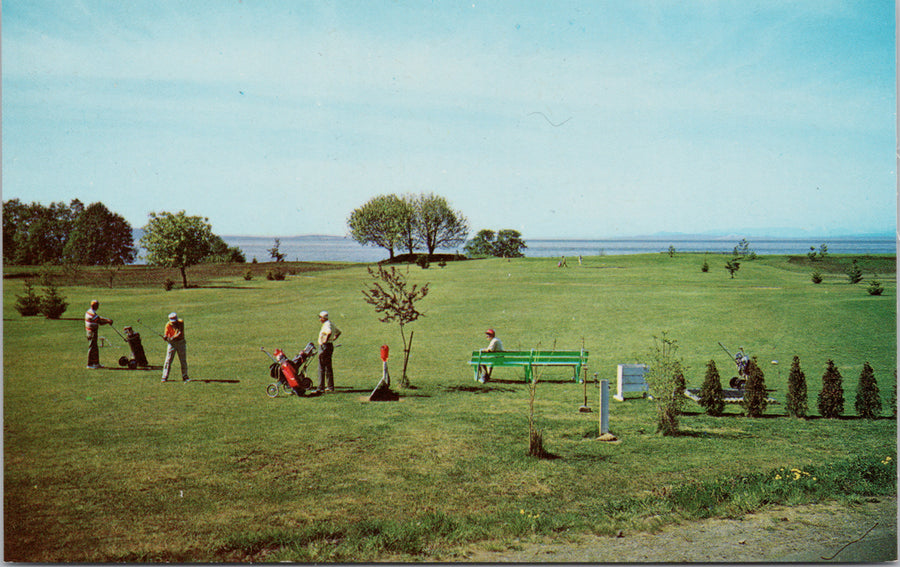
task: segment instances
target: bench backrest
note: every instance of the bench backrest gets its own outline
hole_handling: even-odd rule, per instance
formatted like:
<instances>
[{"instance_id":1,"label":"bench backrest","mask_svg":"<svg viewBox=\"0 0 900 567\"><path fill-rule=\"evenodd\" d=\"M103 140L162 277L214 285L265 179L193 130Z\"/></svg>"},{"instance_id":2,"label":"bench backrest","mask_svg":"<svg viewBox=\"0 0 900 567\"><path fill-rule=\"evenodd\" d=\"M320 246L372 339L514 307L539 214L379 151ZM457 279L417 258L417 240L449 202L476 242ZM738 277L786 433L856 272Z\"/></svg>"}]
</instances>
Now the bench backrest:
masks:
<instances>
[{"instance_id":1,"label":"bench backrest","mask_svg":"<svg viewBox=\"0 0 900 567\"><path fill-rule=\"evenodd\" d=\"M497 365L526 365L530 364L545 365L563 365L584 364L588 357L588 351L545 351L536 350L532 351L505 351L489 352L473 351L471 361L491 363Z\"/></svg>"}]
</instances>

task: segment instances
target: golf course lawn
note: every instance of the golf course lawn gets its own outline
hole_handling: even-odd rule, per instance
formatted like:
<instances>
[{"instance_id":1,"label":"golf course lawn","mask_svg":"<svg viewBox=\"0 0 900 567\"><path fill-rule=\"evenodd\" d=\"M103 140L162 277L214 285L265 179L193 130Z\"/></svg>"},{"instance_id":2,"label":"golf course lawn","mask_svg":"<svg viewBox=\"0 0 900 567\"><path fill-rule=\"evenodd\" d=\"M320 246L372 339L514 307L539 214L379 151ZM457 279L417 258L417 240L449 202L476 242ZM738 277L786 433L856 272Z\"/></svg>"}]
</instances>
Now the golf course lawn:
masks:
<instances>
[{"instance_id":1,"label":"golf course lawn","mask_svg":"<svg viewBox=\"0 0 900 567\"><path fill-rule=\"evenodd\" d=\"M430 286L419 306L425 316L405 327L414 333L408 372L412 388L399 389L403 348L397 323L383 323L361 293L372 280L364 266L299 273L280 281L226 275L192 289L160 287L61 286L69 308L60 320L20 316L14 307L24 279L4 279L3 335L5 560L10 561L344 561L461 559L470 545L501 549L524 537L560 541L581 534L655 529L664 523L713 514L737 514L768 504L767 492L714 509L667 506L682 487L705 486L796 467L804 472L864 458L896 469L896 423L891 402L896 383L896 287L894 256L860 257L885 286L882 296L870 296L864 282L852 286L838 267L851 259L834 256L821 284L812 284L806 259L774 256L743 262L733 279L724 268L726 256L694 254L589 257L557 269L555 259L486 259L408 268L409 281ZM776 401L759 420L743 417L739 406L729 405L724 417L710 417L688 399L677 436L657 436L655 402L639 398L611 402L610 429L619 442L598 442L598 376L615 388L616 364L647 362L653 336L675 338L689 388L700 388L708 361L715 360L725 387L736 368L718 342L756 357ZM508 350L589 350L587 397L593 413L580 413L585 391L567 369L539 369L533 415L551 459L529 458L529 391L520 369L496 368L491 383L478 384L467 361L472 350L486 346L485 329L494 328ZM270 359L259 350L281 348L291 357L316 337L323 308L343 332L334 356L336 392L317 397L266 396ZM92 298L100 300L100 314L139 331L153 370L127 370L117 365L129 347L110 327L102 326L101 370L88 370L82 316ZM169 383L159 382L166 344L158 337L171 310L185 320L191 382L181 383L177 359ZM843 419L821 419L816 405L827 360L832 359L843 376L845 406ZM883 403L882 420L858 420L854 407L858 378L865 362L873 367ZM807 379L809 419L787 418L784 405L792 357L798 356ZM788 504L824 498L855 500L876 489L820 490L779 491ZM367 398L383 374L379 348L390 345L389 369L400 402L369 402Z\"/></svg>"}]
</instances>

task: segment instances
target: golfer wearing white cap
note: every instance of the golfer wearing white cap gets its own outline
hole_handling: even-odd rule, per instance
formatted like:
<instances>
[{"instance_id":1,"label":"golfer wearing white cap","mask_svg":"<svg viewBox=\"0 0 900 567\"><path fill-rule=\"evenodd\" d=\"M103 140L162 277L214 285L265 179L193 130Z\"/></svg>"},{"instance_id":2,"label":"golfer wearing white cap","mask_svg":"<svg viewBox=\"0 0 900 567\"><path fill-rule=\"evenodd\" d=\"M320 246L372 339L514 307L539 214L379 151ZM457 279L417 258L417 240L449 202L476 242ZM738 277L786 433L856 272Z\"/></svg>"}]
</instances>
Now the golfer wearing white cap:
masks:
<instances>
[{"instance_id":1,"label":"golfer wearing white cap","mask_svg":"<svg viewBox=\"0 0 900 567\"><path fill-rule=\"evenodd\" d=\"M334 392L334 380L332 362L332 357L334 348L333 341L339 337L341 332L329 319L328 311L323 311L319 313L319 321L323 323L318 337L319 353L318 357L319 365L319 369L318 374L319 380L317 392Z\"/></svg>"},{"instance_id":2,"label":"golfer wearing white cap","mask_svg":"<svg viewBox=\"0 0 900 567\"><path fill-rule=\"evenodd\" d=\"M180 363L183 381L189 381L186 354L186 343L184 331L184 321L178 318L177 313L173 312L168 315L168 321L165 327L164 337L168 344L165 361L163 367L162 382L167 382L169 373L175 355L177 352Z\"/></svg>"}]
</instances>

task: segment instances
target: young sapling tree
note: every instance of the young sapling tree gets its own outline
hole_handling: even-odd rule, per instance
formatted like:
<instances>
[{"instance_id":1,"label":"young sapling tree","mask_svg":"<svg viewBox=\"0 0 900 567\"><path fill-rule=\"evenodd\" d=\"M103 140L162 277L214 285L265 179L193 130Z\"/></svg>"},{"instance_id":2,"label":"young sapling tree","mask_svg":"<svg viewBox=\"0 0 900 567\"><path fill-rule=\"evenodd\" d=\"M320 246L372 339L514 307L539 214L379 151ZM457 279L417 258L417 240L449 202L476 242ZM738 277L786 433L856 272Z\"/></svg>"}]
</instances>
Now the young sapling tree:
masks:
<instances>
[{"instance_id":1,"label":"young sapling tree","mask_svg":"<svg viewBox=\"0 0 900 567\"><path fill-rule=\"evenodd\" d=\"M413 283L410 288L404 274L391 267L387 270L379 264L377 269L368 268L368 272L373 279L369 288L362 291L366 302L374 306L377 313L382 313L381 322L387 322L396 321L399 325L404 348L404 360L400 383L401 387L408 388L410 384L407 374L407 370L413 335L411 331L408 341L404 329L405 325L414 321L425 315L417 309L417 303L428 294L428 282L421 287Z\"/></svg>"}]
</instances>

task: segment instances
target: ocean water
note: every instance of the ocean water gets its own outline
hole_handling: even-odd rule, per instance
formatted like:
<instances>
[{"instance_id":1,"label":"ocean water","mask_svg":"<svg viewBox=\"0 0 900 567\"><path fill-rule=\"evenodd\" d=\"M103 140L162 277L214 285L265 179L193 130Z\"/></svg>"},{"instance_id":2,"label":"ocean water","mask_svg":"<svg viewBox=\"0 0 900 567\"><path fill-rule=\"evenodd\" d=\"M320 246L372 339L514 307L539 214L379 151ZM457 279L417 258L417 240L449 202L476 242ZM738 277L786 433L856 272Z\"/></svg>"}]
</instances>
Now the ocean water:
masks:
<instances>
[{"instance_id":1,"label":"ocean water","mask_svg":"<svg viewBox=\"0 0 900 567\"><path fill-rule=\"evenodd\" d=\"M566 257L658 253L668 252L670 246L674 246L677 252L704 252L727 254L732 252L739 239L731 238L695 238L673 237L669 238L647 238L568 240L526 240L527 247L524 251L526 257ZM383 248L361 245L349 238L334 236L295 236L280 238L279 250L288 261L363 262L377 262L388 258L388 252ZM750 249L759 255L776 254L806 254L811 247L818 249L821 244L826 243L830 254L896 254L896 241L890 237L873 237L869 238L841 238L749 239ZM222 236L227 245L240 247L249 263L255 258L260 262L272 261L269 251L274 245L274 238L249 236ZM437 253L454 253L458 250L438 249Z\"/></svg>"}]
</instances>

